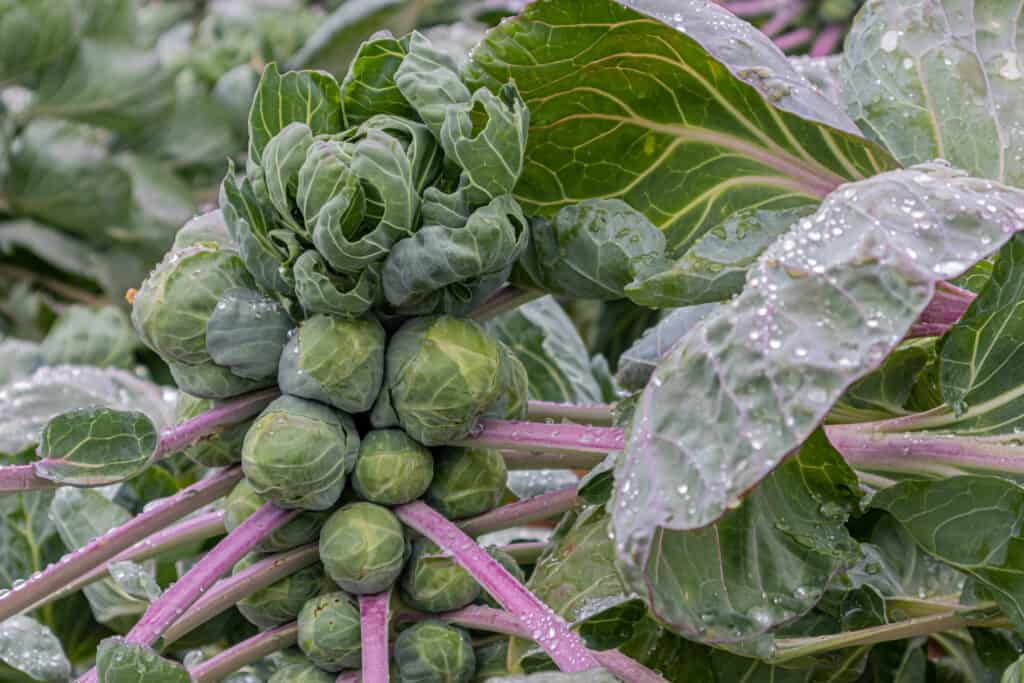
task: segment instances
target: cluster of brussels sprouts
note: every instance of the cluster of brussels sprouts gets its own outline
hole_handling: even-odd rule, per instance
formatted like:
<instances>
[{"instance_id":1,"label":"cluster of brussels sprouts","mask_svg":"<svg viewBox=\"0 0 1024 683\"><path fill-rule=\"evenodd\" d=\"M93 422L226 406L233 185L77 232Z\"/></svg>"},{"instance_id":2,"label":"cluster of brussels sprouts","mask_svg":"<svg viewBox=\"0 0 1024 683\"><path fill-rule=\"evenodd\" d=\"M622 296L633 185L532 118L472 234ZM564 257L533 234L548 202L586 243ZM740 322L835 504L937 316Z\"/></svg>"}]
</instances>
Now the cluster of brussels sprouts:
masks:
<instances>
[{"instance_id":1,"label":"cluster of brussels sprouts","mask_svg":"<svg viewBox=\"0 0 1024 683\"><path fill-rule=\"evenodd\" d=\"M226 526L233 530L266 502L302 511L235 567L236 574L266 555L318 541L319 561L239 601L238 608L247 619L263 630L297 619L300 646L309 663L281 669L273 681L331 681L329 673L360 665L360 617L355 598L397 587L401 600L421 612L442 613L490 598L470 575L429 541L411 538L390 507L421 499L451 520L476 516L498 506L507 490L505 462L497 450L453 446L484 416L521 419L526 412L527 372L510 350L465 315L507 280L528 239L528 224L510 193L520 172L529 117L514 88L470 93L452 62L415 34L401 40L383 36L365 43L340 86L327 74L307 71L281 75L268 66L253 105L249 162L243 177L230 173L223 183L220 211L196 217L181 229L171 250L134 295L132 320L145 343L164 359L181 389L177 419L186 420L233 396L276 384L282 393L259 416L199 441L186 454L202 466L219 467L240 462L245 476L224 503ZM400 634L394 652L400 681L468 681L474 672L474 656L467 634L439 622L424 622ZM270 104L302 92L312 108L337 108L310 116L305 108ZM514 559L498 554L503 564L522 574Z\"/></svg>"}]
</instances>

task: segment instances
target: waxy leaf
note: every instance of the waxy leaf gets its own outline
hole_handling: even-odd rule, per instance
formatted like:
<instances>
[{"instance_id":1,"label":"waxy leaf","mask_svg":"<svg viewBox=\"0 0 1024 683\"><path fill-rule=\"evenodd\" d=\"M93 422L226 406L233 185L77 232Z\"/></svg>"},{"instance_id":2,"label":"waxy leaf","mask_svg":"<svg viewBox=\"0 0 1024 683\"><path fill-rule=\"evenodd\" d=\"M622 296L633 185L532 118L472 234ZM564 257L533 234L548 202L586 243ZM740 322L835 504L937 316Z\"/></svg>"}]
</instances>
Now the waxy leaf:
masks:
<instances>
[{"instance_id":1,"label":"waxy leaf","mask_svg":"<svg viewBox=\"0 0 1024 683\"><path fill-rule=\"evenodd\" d=\"M296 296L306 313L310 315L321 313L347 318L357 318L382 301L381 272L383 263L372 263L357 275L345 275L332 272L317 251L309 250L297 259L293 269Z\"/></svg>"},{"instance_id":2,"label":"waxy leaf","mask_svg":"<svg viewBox=\"0 0 1024 683\"><path fill-rule=\"evenodd\" d=\"M932 296L937 281L958 276L1024 227L1024 192L970 177L937 163L889 173L841 188L829 196L815 215L799 222L767 251L750 272L745 290L698 325L662 360L638 402L624 458L616 476L618 504L613 522L623 562L637 568L647 564L658 527L681 530L703 528L740 502L743 496L813 432L847 387L876 368L903 337Z\"/></svg>"},{"instance_id":3,"label":"waxy leaf","mask_svg":"<svg viewBox=\"0 0 1024 683\"><path fill-rule=\"evenodd\" d=\"M27 616L15 616L0 623L0 661L38 681L50 683L63 683L71 679L71 665L66 656L60 641L49 628Z\"/></svg>"},{"instance_id":4,"label":"waxy leaf","mask_svg":"<svg viewBox=\"0 0 1024 683\"><path fill-rule=\"evenodd\" d=\"M42 349L39 344L21 339L7 338L0 342L0 386L23 378L31 374L40 367L47 364L46 358Z\"/></svg>"},{"instance_id":5,"label":"waxy leaf","mask_svg":"<svg viewBox=\"0 0 1024 683\"><path fill-rule=\"evenodd\" d=\"M36 473L40 476L64 485L83 486L101 486L119 482L136 476L150 465L158 440L157 428L146 414L134 411L122 411L104 407L77 409L57 416L49 421L40 436L39 453L42 459L35 463Z\"/></svg>"},{"instance_id":6,"label":"waxy leaf","mask_svg":"<svg viewBox=\"0 0 1024 683\"><path fill-rule=\"evenodd\" d=\"M470 102L472 95L460 76L455 62L449 56L434 48L422 34L414 31L410 38L406 56L398 68L394 79L401 94L412 106L434 135L440 139L449 106Z\"/></svg>"},{"instance_id":7,"label":"waxy leaf","mask_svg":"<svg viewBox=\"0 0 1024 683\"><path fill-rule=\"evenodd\" d=\"M626 391L639 391L644 387L663 356L685 335L717 307L713 304L700 304L676 309L667 314L663 319L649 329L620 356L616 379Z\"/></svg>"},{"instance_id":8,"label":"waxy leaf","mask_svg":"<svg viewBox=\"0 0 1024 683\"><path fill-rule=\"evenodd\" d=\"M492 30L474 53L466 74L470 82L497 88L513 79L530 110L531 126L524 170L516 193L528 213L552 214L565 205L593 197L620 198L642 212L665 233L670 256L679 257L704 234L743 208L780 209L815 203L845 181L858 179L894 167L882 149L863 139L847 116L805 81L767 37L720 6L701 0L640 0L622 4L607 0L573 0L566 2L531 4L517 17Z\"/></svg>"},{"instance_id":9,"label":"waxy leaf","mask_svg":"<svg viewBox=\"0 0 1024 683\"><path fill-rule=\"evenodd\" d=\"M398 89L394 76L408 51L409 37L399 39L389 36L379 36L364 42L351 62L341 86L341 101L343 122L346 127L358 125L376 114L390 114L413 120L416 115L415 111Z\"/></svg>"},{"instance_id":10,"label":"waxy leaf","mask_svg":"<svg viewBox=\"0 0 1024 683\"><path fill-rule=\"evenodd\" d=\"M897 519L923 551L973 577L984 586L1013 624L1019 629L1024 623L1024 591L1020 579L1021 567L1024 560L1024 539L1021 535L1021 527L1024 522L1024 489L1012 482L994 477L976 476L963 476L935 481L906 481L878 492L871 502L872 506L887 511Z\"/></svg>"},{"instance_id":11,"label":"waxy leaf","mask_svg":"<svg viewBox=\"0 0 1024 683\"><path fill-rule=\"evenodd\" d=\"M180 664L160 656L150 647L130 642L120 637L111 637L102 641L97 651L96 666L99 683L137 683L142 680L148 683L191 683L192 679L185 668Z\"/></svg>"},{"instance_id":12,"label":"waxy leaf","mask_svg":"<svg viewBox=\"0 0 1024 683\"><path fill-rule=\"evenodd\" d=\"M281 304L251 289L237 288L226 291L215 307L207 323L206 347L214 362L230 369L232 373L241 377L258 380L276 376L279 359L293 324L291 319Z\"/></svg>"},{"instance_id":13,"label":"waxy leaf","mask_svg":"<svg viewBox=\"0 0 1024 683\"><path fill-rule=\"evenodd\" d=\"M1024 683L1024 654L1019 659L1008 667L1003 674L1000 683Z\"/></svg>"},{"instance_id":14,"label":"waxy leaf","mask_svg":"<svg viewBox=\"0 0 1024 683\"><path fill-rule=\"evenodd\" d=\"M949 2L942 0L908 0L901 2L871 0L863 5L846 39L841 66L841 97L849 113L868 135L884 144L902 163L911 164L942 158L974 175L1024 187L1024 132L1017 114L1024 105L1024 63L1017 49L1021 31L1019 4L1012 0Z\"/></svg>"}]
</instances>

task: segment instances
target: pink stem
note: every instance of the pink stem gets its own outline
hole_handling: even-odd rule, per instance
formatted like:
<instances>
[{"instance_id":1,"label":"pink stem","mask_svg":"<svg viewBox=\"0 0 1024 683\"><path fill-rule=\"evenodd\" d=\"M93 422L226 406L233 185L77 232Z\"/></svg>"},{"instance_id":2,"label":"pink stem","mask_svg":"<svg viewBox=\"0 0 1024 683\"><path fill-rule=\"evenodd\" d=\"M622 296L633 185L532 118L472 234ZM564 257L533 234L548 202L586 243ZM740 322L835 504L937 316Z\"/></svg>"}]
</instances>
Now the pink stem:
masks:
<instances>
[{"instance_id":1,"label":"pink stem","mask_svg":"<svg viewBox=\"0 0 1024 683\"><path fill-rule=\"evenodd\" d=\"M527 627L533 638L563 672L577 672L596 667L597 663L578 635L569 628L565 621L550 609L459 528L423 502L415 501L393 510L406 525L428 538L451 555L456 562L470 573L485 590Z\"/></svg>"},{"instance_id":2,"label":"pink stem","mask_svg":"<svg viewBox=\"0 0 1024 683\"><path fill-rule=\"evenodd\" d=\"M837 24L832 24L825 27L816 38L809 52L809 56L813 58L824 57L829 55L836 51L843 36L844 26Z\"/></svg>"},{"instance_id":3,"label":"pink stem","mask_svg":"<svg viewBox=\"0 0 1024 683\"><path fill-rule=\"evenodd\" d=\"M505 505L473 518L457 523L465 534L476 536L492 531L523 525L542 520L561 514L575 506L580 500L577 494L577 489L575 485Z\"/></svg>"},{"instance_id":4,"label":"pink stem","mask_svg":"<svg viewBox=\"0 0 1024 683\"><path fill-rule=\"evenodd\" d=\"M179 424L162 429L154 458L158 459L181 451L204 437L214 433L224 427L238 423L256 415L279 395L280 391L276 387L250 393L213 408Z\"/></svg>"},{"instance_id":5,"label":"pink stem","mask_svg":"<svg viewBox=\"0 0 1024 683\"><path fill-rule=\"evenodd\" d=\"M360 595L359 600L361 623L362 683L389 683L389 663L388 638L390 591L373 595Z\"/></svg>"},{"instance_id":6,"label":"pink stem","mask_svg":"<svg viewBox=\"0 0 1024 683\"><path fill-rule=\"evenodd\" d=\"M778 10L780 6L786 0L735 0L735 1L722 3L722 6L737 16L747 18L760 16Z\"/></svg>"},{"instance_id":7,"label":"pink stem","mask_svg":"<svg viewBox=\"0 0 1024 683\"><path fill-rule=\"evenodd\" d=\"M762 33L772 38L783 30L804 11L805 3L801 0L787 0L761 28Z\"/></svg>"},{"instance_id":8,"label":"pink stem","mask_svg":"<svg viewBox=\"0 0 1024 683\"><path fill-rule=\"evenodd\" d=\"M169 626L211 585L221 576L226 573L246 554L271 533L285 524L298 514L299 510L283 510L270 503L266 503L237 527L199 560L192 568L152 604L125 637L128 642L152 646ZM79 683L96 683L96 671L94 667L79 679Z\"/></svg>"},{"instance_id":9,"label":"pink stem","mask_svg":"<svg viewBox=\"0 0 1024 683\"><path fill-rule=\"evenodd\" d=\"M0 494L57 488L59 484L50 480L40 477L36 474L34 464L26 465L12 465L0 467Z\"/></svg>"},{"instance_id":10,"label":"pink stem","mask_svg":"<svg viewBox=\"0 0 1024 683\"><path fill-rule=\"evenodd\" d=\"M296 643L298 627L296 621L258 634L222 652L190 669L189 673L194 683L214 683L223 679L232 673L275 652L290 647Z\"/></svg>"},{"instance_id":11,"label":"pink stem","mask_svg":"<svg viewBox=\"0 0 1024 683\"><path fill-rule=\"evenodd\" d=\"M347 671L339 674L335 682L336 683L361 683L362 680L360 671Z\"/></svg>"},{"instance_id":12,"label":"pink stem","mask_svg":"<svg viewBox=\"0 0 1024 683\"><path fill-rule=\"evenodd\" d=\"M936 288L935 293L928 305L918 318L920 322L952 324L958 322L976 298L975 293L954 286L942 281Z\"/></svg>"},{"instance_id":13,"label":"pink stem","mask_svg":"<svg viewBox=\"0 0 1024 683\"><path fill-rule=\"evenodd\" d=\"M66 555L59 561L0 597L0 621L16 615L97 567L102 565L121 552L186 515L223 496L243 477L240 468L234 467L222 471L178 492L79 549Z\"/></svg>"},{"instance_id":14,"label":"pink stem","mask_svg":"<svg viewBox=\"0 0 1024 683\"><path fill-rule=\"evenodd\" d=\"M789 50L797 47L810 41L814 34L813 30L806 27L802 27L775 38L773 40L777 47L782 50Z\"/></svg>"},{"instance_id":15,"label":"pink stem","mask_svg":"<svg viewBox=\"0 0 1024 683\"><path fill-rule=\"evenodd\" d=\"M605 453L620 450L624 447L624 432L621 428L570 424L553 424L498 420L480 420L475 431L454 445L485 447L512 450L541 451L553 451L567 453Z\"/></svg>"}]
</instances>

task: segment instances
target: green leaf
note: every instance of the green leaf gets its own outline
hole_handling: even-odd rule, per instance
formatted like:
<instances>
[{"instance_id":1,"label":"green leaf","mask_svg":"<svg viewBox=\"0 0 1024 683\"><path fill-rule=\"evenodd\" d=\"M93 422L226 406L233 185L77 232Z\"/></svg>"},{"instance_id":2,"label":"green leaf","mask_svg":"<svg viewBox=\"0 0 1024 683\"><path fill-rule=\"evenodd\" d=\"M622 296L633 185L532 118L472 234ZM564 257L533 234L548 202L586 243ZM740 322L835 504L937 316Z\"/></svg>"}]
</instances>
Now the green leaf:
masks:
<instances>
[{"instance_id":1,"label":"green leaf","mask_svg":"<svg viewBox=\"0 0 1024 683\"><path fill-rule=\"evenodd\" d=\"M309 235L301 218L296 218L298 210L296 199L299 183L299 172L305 162L307 151L314 141L310 127L303 122L293 122L286 126L269 140L262 153L261 166L263 182L259 189L266 188L266 198L277 213L278 221L295 232L308 241Z\"/></svg>"},{"instance_id":2,"label":"green leaf","mask_svg":"<svg viewBox=\"0 0 1024 683\"><path fill-rule=\"evenodd\" d=\"M787 209L777 210L749 209L735 213L703 235L682 257L668 268L651 265L647 271L641 270L636 279L625 288L626 295L638 304L658 308L684 306L727 300L741 291L749 269L768 246L800 219L815 211L813 203Z\"/></svg>"},{"instance_id":3,"label":"green leaf","mask_svg":"<svg viewBox=\"0 0 1024 683\"><path fill-rule=\"evenodd\" d=\"M72 59L64 63L54 64L43 73L28 113L35 118L62 118L98 126L120 133L131 133L164 116L173 102L173 72L163 66L157 52L86 39L80 43Z\"/></svg>"},{"instance_id":4,"label":"green leaf","mask_svg":"<svg viewBox=\"0 0 1024 683\"><path fill-rule=\"evenodd\" d=\"M150 602L159 598L162 592L153 575L153 571L135 562L128 561L110 562L107 567L111 578L121 591L132 597L143 601Z\"/></svg>"},{"instance_id":5,"label":"green leaf","mask_svg":"<svg viewBox=\"0 0 1024 683\"><path fill-rule=\"evenodd\" d=\"M887 511L899 521L921 549L938 559L973 577L988 590L1012 623L1019 628L1024 624L1024 590L1019 577L1024 555L1024 540L1021 536L1021 526L1024 521L1024 489L1009 481L992 477L976 476L963 476L935 481L906 481L878 492L871 502L871 506ZM986 500L998 504L983 504Z\"/></svg>"},{"instance_id":6,"label":"green leaf","mask_svg":"<svg viewBox=\"0 0 1024 683\"><path fill-rule=\"evenodd\" d=\"M1024 225L1024 192L969 177L937 163L889 173L842 188L828 197L813 219L804 219L769 248L750 272L746 289L728 306L722 306L686 335L661 361L639 401L621 467L616 472L618 499L614 525L624 562L635 568L646 565L658 527L678 530L704 528L733 506L814 431L848 386L875 369L895 347L930 300L937 281L956 276L993 251Z\"/></svg>"},{"instance_id":7,"label":"green leaf","mask_svg":"<svg viewBox=\"0 0 1024 683\"><path fill-rule=\"evenodd\" d=\"M66 656L59 640L48 627L27 616L16 616L0 623L0 658L5 664L26 674L35 680L51 683L63 683L71 680L71 665Z\"/></svg>"},{"instance_id":8,"label":"green leaf","mask_svg":"<svg viewBox=\"0 0 1024 683\"><path fill-rule=\"evenodd\" d=\"M1000 679L1000 683L1024 683L1024 656L1022 656L1007 668Z\"/></svg>"},{"instance_id":9,"label":"green leaf","mask_svg":"<svg viewBox=\"0 0 1024 683\"><path fill-rule=\"evenodd\" d=\"M513 311L501 314L488 323L488 330L509 347L527 370L530 399L584 404L602 402L601 391L590 369L587 350L571 320L561 307L552 297L548 296L525 304Z\"/></svg>"},{"instance_id":10,"label":"green leaf","mask_svg":"<svg viewBox=\"0 0 1024 683\"><path fill-rule=\"evenodd\" d=\"M31 76L34 71L52 62L66 57L78 42L83 22L79 0L5 0L0 17L0 82Z\"/></svg>"},{"instance_id":11,"label":"green leaf","mask_svg":"<svg viewBox=\"0 0 1024 683\"><path fill-rule=\"evenodd\" d=\"M909 412L905 408L917 377L934 357L931 340L909 342L892 353L878 369L851 385L829 414L829 422L865 422L903 415Z\"/></svg>"},{"instance_id":12,"label":"green leaf","mask_svg":"<svg viewBox=\"0 0 1024 683\"><path fill-rule=\"evenodd\" d=\"M229 369L232 373L241 377L258 380L276 376L278 363L293 324L291 319L281 304L251 289L235 288L227 290L219 300L207 322L206 347L214 362Z\"/></svg>"},{"instance_id":13,"label":"green leaf","mask_svg":"<svg viewBox=\"0 0 1024 683\"><path fill-rule=\"evenodd\" d=\"M70 366L42 367L28 378L0 387L0 412L5 416L0 426L0 453L16 453L36 443L43 428L53 417L80 407L101 405L120 410L139 410L146 414L156 427L173 423L173 402L164 393L162 388L121 370Z\"/></svg>"},{"instance_id":14,"label":"green leaf","mask_svg":"<svg viewBox=\"0 0 1024 683\"><path fill-rule=\"evenodd\" d=\"M249 116L249 159L251 164L260 164L265 146L274 136L292 122L303 122L309 126L314 135L341 132L340 105L340 91L337 83L329 73L315 71L299 71L280 74L276 64L270 63L265 69L258 86Z\"/></svg>"},{"instance_id":15,"label":"green leaf","mask_svg":"<svg viewBox=\"0 0 1024 683\"><path fill-rule=\"evenodd\" d=\"M1006 630L973 628L961 633L940 633L934 635L934 639L944 651L944 655L935 659L936 679L944 683L996 683L1007 668L1011 666L1021 653L1021 642L1017 636Z\"/></svg>"},{"instance_id":16,"label":"green leaf","mask_svg":"<svg viewBox=\"0 0 1024 683\"><path fill-rule=\"evenodd\" d=\"M528 213L552 214L565 205L593 197L620 198L642 212L665 233L670 256L679 257L704 234L741 209L774 210L815 203L843 182L870 176L895 165L879 147L863 139L847 116L805 81L767 37L723 8L697 0L641 0L624 6L611 0L572 0L568 2L532 4L517 17L492 30L475 52L466 73L469 82L495 88L513 78L532 113L525 167L516 193Z\"/></svg>"},{"instance_id":17,"label":"green leaf","mask_svg":"<svg viewBox=\"0 0 1024 683\"><path fill-rule=\"evenodd\" d=\"M64 485L81 486L101 486L126 480L139 474L150 465L158 442L157 428L146 414L134 411L121 411L103 407L78 409L55 416L47 424L40 435L39 454L43 459L35 463L36 474Z\"/></svg>"},{"instance_id":18,"label":"green leaf","mask_svg":"<svg viewBox=\"0 0 1024 683\"><path fill-rule=\"evenodd\" d=\"M389 36L382 36L368 40L362 44L351 62L341 87L341 102L344 125L348 127L359 125L376 114L389 114L409 119L416 118L416 112L398 89L395 79L395 75L408 50L409 40L407 36L399 39Z\"/></svg>"},{"instance_id":19,"label":"green leaf","mask_svg":"<svg viewBox=\"0 0 1024 683\"><path fill-rule=\"evenodd\" d=\"M381 281L382 262L371 264L357 275L343 275L332 272L317 251L309 250L297 259L293 268L296 296L308 315L322 313L347 318L358 318L383 300Z\"/></svg>"},{"instance_id":20,"label":"green leaf","mask_svg":"<svg viewBox=\"0 0 1024 683\"><path fill-rule=\"evenodd\" d=\"M59 557L62 550L54 525L48 514L53 494L51 490L30 492L0 496L0 546L5 550L0 555L0 587L10 589L16 581L22 580L45 567L48 562ZM24 459L3 458L3 464L22 464Z\"/></svg>"},{"instance_id":21,"label":"green leaf","mask_svg":"<svg viewBox=\"0 0 1024 683\"><path fill-rule=\"evenodd\" d=\"M40 346L36 343L20 339L8 338L0 341L0 386L23 378L31 374L40 367L46 364L46 358Z\"/></svg>"},{"instance_id":22,"label":"green leaf","mask_svg":"<svg viewBox=\"0 0 1024 683\"><path fill-rule=\"evenodd\" d=\"M654 326L650 328L620 356L616 379L626 391L638 391L644 387L662 357L685 335L716 308L716 304L699 304L699 305L680 308L670 312Z\"/></svg>"},{"instance_id":23,"label":"green leaf","mask_svg":"<svg viewBox=\"0 0 1024 683\"><path fill-rule=\"evenodd\" d=\"M78 305L73 305L66 308L54 324L41 346L48 365L66 364L105 367L131 368L136 365L135 353L140 344L128 317L121 309L109 305L99 309Z\"/></svg>"},{"instance_id":24,"label":"green leaf","mask_svg":"<svg viewBox=\"0 0 1024 683\"><path fill-rule=\"evenodd\" d=\"M80 548L111 530L131 520L129 511L107 499L98 491L63 487L54 494L50 513L61 539L70 551ZM97 621L117 629L128 629L148 607L148 601L126 590L113 578L105 578L86 586L83 590ZM150 565L145 568L134 563L130 563L154 582L153 569Z\"/></svg>"},{"instance_id":25,"label":"green leaf","mask_svg":"<svg viewBox=\"0 0 1024 683\"><path fill-rule=\"evenodd\" d=\"M1024 136L1015 113L1024 105L1024 90L1020 82L1024 67L1016 48L1021 30L1016 1L977 2L972 0L953 6L939 0L909 0L904 2L866 1L846 38L841 67L841 96L848 111L867 134L884 144L900 162L911 164L942 158L976 176L1024 186Z\"/></svg>"},{"instance_id":26,"label":"green leaf","mask_svg":"<svg viewBox=\"0 0 1024 683\"><path fill-rule=\"evenodd\" d=\"M869 666L875 681L879 683L916 683L926 679L926 655L923 647L924 641L920 638L910 640L882 643L873 648L870 655Z\"/></svg>"},{"instance_id":27,"label":"green leaf","mask_svg":"<svg viewBox=\"0 0 1024 683\"><path fill-rule=\"evenodd\" d=\"M395 73L395 81L401 94L412 106L434 135L440 140L448 109L451 105L469 102L472 95L460 76L455 62L448 56L434 48L426 37L414 31L409 39L408 53Z\"/></svg>"},{"instance_id":28,"label":"green leaf","mask_svg":"<svg viewBox=\"0 0 1024 683\"><path fill-rule=\"evenodd\" d=\"M191 679L186 669L176 662L160 657L152 648L127 641L120 637L110 637L101 642L97 652L96 666L99 683L137 683L143 680L147 683L191 683Z\"/></svg>"}]
</instances>

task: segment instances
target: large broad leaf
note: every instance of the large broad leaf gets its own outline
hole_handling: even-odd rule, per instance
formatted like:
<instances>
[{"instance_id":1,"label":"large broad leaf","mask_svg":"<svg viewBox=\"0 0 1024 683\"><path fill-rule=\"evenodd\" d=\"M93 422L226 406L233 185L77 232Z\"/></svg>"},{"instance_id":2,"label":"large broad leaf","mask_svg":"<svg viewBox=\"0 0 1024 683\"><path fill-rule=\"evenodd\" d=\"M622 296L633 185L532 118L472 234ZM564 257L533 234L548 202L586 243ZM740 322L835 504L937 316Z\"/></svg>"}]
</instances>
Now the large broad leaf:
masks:
<instances>
[{"instance_id":1,"label":"large broad leaf","mask_svg":"<svg viewBox=\"0 0 1024 683\"><path fill-rule=\"evenodd\" d=\"M121 370L70 366L42 367L29 377L0 387L0 411L5 416L0 428L0 453L16 453L36 443L44 426L55 416L85 406L105 406L116 409L135 410L145 413L157 428L173 423L173 393L169 395L160 387Z\"/></svg>"},{"instance_id":2,"label":"large broad leaf","mask_svg":"<svg viewBox=\"0 0 1024 683\"><path fill-rule=\"evenodd\" d=\"M97 491L65 487L58 490L54 497L51 508L51 515L62 540L69 550L78 549L111 530L129 521L132 516L127 510L109 500ZM83 591L98 622L117 628L130 627L134 620L147 609L149 603L128 591L112 578L107 578L86 586ZM153 581L153 568L131 563L133 567ZM122 566L122 574L126 573Z\"/></svg>"},{"instance_id":3,"label":"large broad leaf","mask_svg":"<svg viewBox=\"0 0 1024 683\"><path fill-rule=\"evenodd\" d=\"M688 332L715 309L715 304L701 304L694 306L678 308L669 313L655 325L649 329L620 356L616 378L621 386L628 391L639 391L644 387L662 357Z\"/></svg>"},{"instance_id":4,"label":"large broad leaf","mask_svg":"<svg viewBox=\"0 0 1024 683\"><path fill-rule=\"evenodd\" d=\"M71 679L71 665L66 656L59 640L48 627L27 616L16 616L0 623L0 661L26 674L35 680L50 683L63 683Z\"/></svg>"},{"instance_id":5,"label":"large broad leaf","mask_svg":"<svg viewBox=\"0 0 1024 683\"><path fill-rule=\"evenodd\" d=\"M104 683L137 683L142 680L151 683L190 683L192 679L185 668L177 662L161 657L151 647L129 642L121 637L112 637L101 642L97 652L96 667L99 678Z\"/></svg>"},{"instance_id":6,"label":"large broad leaf","mask_svg":"<svg viewBox=\"0 0 1024 683\"><path fill-rule=\"evenodd\" d=\"M937 281L955 277L1001 246L1015 231L1024 228L1024 192L970 177L937 163L888 173L843 188L831 194L813 218L804 219L770 248L750 272L745 290L728 306L722 306L694 329L662 360L639 401L627 441L626 455L618 469L614 526L622 562L636 569L647 565L658 528L684 530L705 527L728 510L809 436L848 386L877 367L904 336L931 298Z\"/></svg>"},{"instance_id":7,"label":"large broad leaf","mask_svg":"<svg viewBox=\"0 0 1024 683\"><path fill-rule=\"evenodd\" d=\"M1019 2L1012 0L977 1L929 0L872 0L864 4L846 39L841 70L841 97L852 116L870 136L882 142L903 163L918 163L941 157L977 176L989 178L1024 187L1024 131L1017 116L1024 104L1024 62L1017 48L1021 31Z\"/></svg>"},{"instance_id":8,"label":"large broad leaf","mask_svg":"<svg viewBox=\"0 0 1024 683\"><path fill-rule=\"evenodd\" d=\"M110 306L97 309L80 305L71 305L63 311L40 346L47 365L57 365L61 364L129 368L136 364L134 353L141 345L126 313L121 309Z\"/></svg>"},{"instance_id":9,"label":"large broad leaf","mask_svg":"<svg viewBox=\"0 0 1024 683\"><path fill-rule=\"evenodd\" d=\"M887 511L899 521L921 549L940 560L972 576L987 589L1013 624L1019 629L1024 623L1024 584L1021 580L1021 568L1024 564L1024 538L1020 529L1024 523L1024 489L1010 481L985 476L965 476L936 481L907 481L877 493L872 500L873 506Z\"/></svg>"},{"instance_id":10,"label":"large broad leaf","mask_svg":"<svg viewBox=\"0 0 1024 683\"><path fill-rule=\"evenodd\" d=\"M523 305L514 311L500 315L488 324L488 329L512 350L527 370L530 399L575 403L596 403L602 400L601 390L593 376L587 351L572 321L557 302L550 296Z\"/></svg>"},{"instance_id":11,"label":"large broad leaf","mask_svg":"<svg viewBox=\"0 0 1024 683\"><path fill-rule=\"evenodd\" d=\"M516 192L528 213L552 214L562 206L592 197L619 197L643 213L665 232L671 256L680 257L698 238L737 212L748 208L779 209L817 202L844 181L870 176L894 165L883 150L861 138L852 122L796 72L769 39L726 10L703 0L640 0L623 5L609 0L571 0L564 2L538 2L494 30L475 51L467 72L469 80L495 88L513 78L531 111L526 164Z\"/></svg>"}]
</instances>

